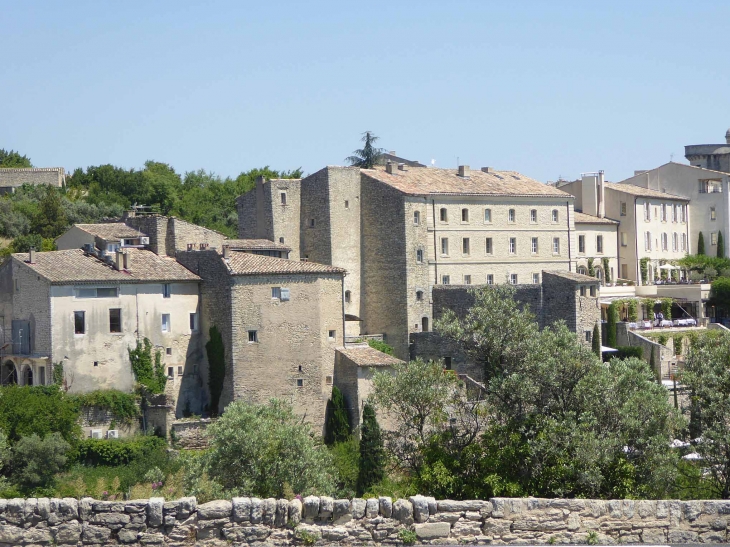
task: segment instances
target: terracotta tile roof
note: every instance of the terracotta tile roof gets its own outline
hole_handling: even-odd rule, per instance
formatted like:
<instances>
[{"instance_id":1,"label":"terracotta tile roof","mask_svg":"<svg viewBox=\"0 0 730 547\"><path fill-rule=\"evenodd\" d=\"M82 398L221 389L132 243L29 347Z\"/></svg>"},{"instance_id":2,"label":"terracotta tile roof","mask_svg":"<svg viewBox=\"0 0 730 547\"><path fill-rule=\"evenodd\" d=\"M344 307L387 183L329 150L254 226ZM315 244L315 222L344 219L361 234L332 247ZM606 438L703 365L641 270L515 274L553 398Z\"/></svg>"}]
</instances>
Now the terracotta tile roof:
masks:
<instances>
[{"instance_id":1,"label":"terracotta tile roof","mask_svg":"<svg viewBox=\"0 0 730 547\"><path fill-rule=\"evenodd\" d=\"M130 248L124 252L130 253L131 262L129 271L118 271L111 265L80 249L43 252L37 252L34 264L28 263L29 253L17 253L12 256L54 284L63 284L95 282L114 283L135 283L185 281L198 281L200 278L185 268L174 259L159 256L150 251Z\"/></svg>"},{"instance_id":2,"label":"terracotta tile roof","mask_svg":"<svg viewBox=\"0 0 730 547\"><path fill-rule=\"evenodd\" d=\"M390 174L380 168L360 170L365 175L389 185L403 193L411 195L453 194L509 196L546 196L573 199L573 196L553 186L547 185L519 173L511 171L494 171L486 172L471 170L468 177L459 177L456 169L447 169L408 167L405 171L397 170Z\"/></svg>"},{"instance_id":3,"label":"terracotta tile roof","mask_svg":"<svg viewBox=\"0 0 730 547\"><path fill-rule=\"evenodd\" d=\"M227 261L228 267L232 275L284 274L343 274L346 270L337 267L315 263L284 259L253 254L233 251Z\"/></svg>"},{"instance_id":4,"label":"terracotta tile roof","mask_svg":"<svg viewBox=\"0 0 730 547\"><path fill-rule=\"evenodd\" d=\"M74 226L94 236L96 236L108 241L118 241L122 238L137 238L146 235L122 222L115 223L81 224L75 224Z\"/></svg>"},{"instance_id":5,"label":"terracotta tile roof","mask_svg":"<svg viewBox=\"0 0 730 547\"><path fill-rule=\"evenodd\" d=\"M337 351L344 355L359 366L363 367L378 366L390 366L403 363L403 361L364 344L365 345L349 346L342 348L338 348Z\"/></svg>"},{"instance_id":6,"label":"terracotta tile roof","mask_svg":"<svg viewBox=\"0 0 730 547\"><path fill-rule=\"evenodd\" d=\"M630 184L604 182L605 188L608 189L640 197L649 197L674 200L689 201L689 198L672 194L662 192Z\"/></svg>"},{"instance_id":7,"label":"terracotta tile roof","mask_svg":"<svg viewBox=\"0 0 730 547\"><path fill-rule=\"evenodd\" d=\"M574 221L577 225L578 223L589 224L606 224L617 225L620 223L617 221L609 218L603 217L603 218L591 215L586 214L581 212L575 211L574 214Z\"/></svg>"},{"instance_id":8,"label":"terracotta tile roof","mask_svg":"<svg viewBox=\"0 0 730 547\"><path fill-rule=\"evenodd\" d=\"M265 239L228 239L223 242L223 245L226 245L235 250L270 250L291 251L291 247L281 243L279 243Z\"/></svg>"}]
</instances>

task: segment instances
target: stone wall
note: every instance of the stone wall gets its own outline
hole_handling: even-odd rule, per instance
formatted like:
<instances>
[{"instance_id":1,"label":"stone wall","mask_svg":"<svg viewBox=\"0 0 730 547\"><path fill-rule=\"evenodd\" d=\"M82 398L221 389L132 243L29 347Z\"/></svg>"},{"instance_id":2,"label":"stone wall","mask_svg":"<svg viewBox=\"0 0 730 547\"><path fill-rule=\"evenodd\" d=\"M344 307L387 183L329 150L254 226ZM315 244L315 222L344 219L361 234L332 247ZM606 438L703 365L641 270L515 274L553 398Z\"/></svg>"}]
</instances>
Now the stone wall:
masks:
<instances>
[{"instance_id":1,"label":"stone wall","mask_svg":"<svg viewBox=\"0 0 730 547\"><path fill-rule=\"evenodd\" d=\"M197 420L193 420L177 421L172 424L170 436L174 438L174 444L175 448L200 450L208 448L209 442L206 433L207 427L211 424L211 419L201 419Z\"/></svg>"},{"instance_id":2,"label":"stone wall","mask_svg":"<svg viewBox=\"0 0 730 547\"><path fill-rule=\"evenodd\" d=\"M2 168L0 171L0 188L12 188L19 187L25 184L36 185L47 185L61 187L65 182L65 172L64 168Z\"/></svg>"},{"instance_id":3,"label":"stone wall","mask_svg":"<svg viewBox=\"0 0 730 547\"><path fill-rule=\"evenodd\" d=\"M167 502L162 498L126 501L109 501L40 498L0 500L0 545L128 545L132 546L235 545L374 545L402 545L404 531L414 532L419 544L508 544L727 543L730 501L663 501L507 498L467 501L438 500L420 495L394 501L387 497L353 500L310 496L303 499L286 500L247 498L213 501L199 505L193 497Z\"/></svg>"}]
</instances>

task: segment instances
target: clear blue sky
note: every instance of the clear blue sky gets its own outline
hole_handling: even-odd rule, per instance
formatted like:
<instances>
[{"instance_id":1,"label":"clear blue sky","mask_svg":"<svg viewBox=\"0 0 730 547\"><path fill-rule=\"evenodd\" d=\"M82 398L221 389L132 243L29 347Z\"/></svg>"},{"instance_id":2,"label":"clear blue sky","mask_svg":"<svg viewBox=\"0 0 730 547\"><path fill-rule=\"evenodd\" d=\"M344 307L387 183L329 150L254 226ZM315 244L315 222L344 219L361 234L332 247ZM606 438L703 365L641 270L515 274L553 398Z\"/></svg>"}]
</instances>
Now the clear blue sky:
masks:
<instances>
[{"instance_id":1,"label":"clear blue sky","mask_svg":"<svg viewBox=\"0 0 730 547\"><path fill-rule=\"evenodd\" d=\"M327 164L342 165L366 129L381 137L380 145L403 156L452 168L458 163L517 170L543 181L575 177L581 172L604 169L609 180L622 180L636 169L657 167L671 158L684 162L683 145L722 142L730 121L730 72L727 61L730 1L561 2L557 1L321 2L163 1L0 1L0 148L16 149L30 156L36 166L82 167L107 163L139 168L148 158L169 163L179 172L203 168L225 176L260 166L313 172Z\"/></svg>"}]
</instances>

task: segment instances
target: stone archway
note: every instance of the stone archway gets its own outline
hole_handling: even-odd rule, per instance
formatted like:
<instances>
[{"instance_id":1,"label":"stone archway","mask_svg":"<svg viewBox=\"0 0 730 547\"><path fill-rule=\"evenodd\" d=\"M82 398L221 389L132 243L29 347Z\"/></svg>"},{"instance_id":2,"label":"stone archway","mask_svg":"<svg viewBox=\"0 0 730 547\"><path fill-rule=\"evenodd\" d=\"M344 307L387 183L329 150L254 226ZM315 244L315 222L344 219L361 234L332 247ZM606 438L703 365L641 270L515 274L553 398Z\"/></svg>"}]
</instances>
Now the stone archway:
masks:
<instances>
[{"instance_id":1,"label":"stone archway","mask_svg":"<svg viewBox=\"0 0 730 547\"><path fill-rule=\"evenodd\" d=\"M14 362L11 360L7 360L2 366L0 370L0 383L3 385L18 385L18 378L17 369Z\"/></svg>"},{"instance_id":2,"label":"stone archway","mask_svg":"<svg viewBox=\"0 0 730 547\"><path fill-rule=\"evenodd\" d=\"M26 365L23 370L23 385L30 386L34 385L33 371L32 366Z\"/></svg>"}]
</instances>

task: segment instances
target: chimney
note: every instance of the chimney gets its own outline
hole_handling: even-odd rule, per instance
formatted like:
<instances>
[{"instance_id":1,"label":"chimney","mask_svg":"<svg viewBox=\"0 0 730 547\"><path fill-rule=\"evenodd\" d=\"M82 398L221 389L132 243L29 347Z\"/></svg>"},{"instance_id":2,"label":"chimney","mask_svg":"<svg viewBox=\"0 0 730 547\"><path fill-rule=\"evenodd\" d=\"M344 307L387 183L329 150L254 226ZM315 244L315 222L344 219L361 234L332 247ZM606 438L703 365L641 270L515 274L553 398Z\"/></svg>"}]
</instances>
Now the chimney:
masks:
<instances>
[{"instance_id":1,"label":"chimney","mask_svg":"<svg viewBox=\"0 0 730 547\"><path fill-rule=\"evenodd\" d=\"M485 173L489 173L493 172L493 168L487 167L483 167L482 166L481 171Z\"/></svg>"},{"instance_id":2,"label":"chimney","mask_svg":"<svg viewBox=\"0 0 730 547\"><path fill-rule=\"evenodd\" d=\"M462 165L458 166L458 175L461 177L468 177L469 175L469 166L467 165Z\"/></svg>"},{"instance_id":3,"label":"chimney","mask_svg":"<svg viewBox=\"0 0 730 547\"><path fill-rule=\"evenodd\" d=\"M129 270L131 266L131 253L128 251L123 254L123 266L125 270L129 271Z\"/></svg>"},{"instance_id":4,"label":"chimney","mask_svg":"<svg viewBox=\"0 0 730 547\"><path fill-rule=\"evenodd\" d=\"M605 202L604 179L604 171L600 170L598 174L598 186L597 190L598 208L598 217L603 218L605 217Z\"/></svg>"},{"instance_id":5,"label":"chimney","mask_svg":"<svg viewBox=\"0 0 730 547\"><path fill-rule=\"evenodd\" d=\"M123 253L121 250L117 250L116 253L115 257L114 268L119 271L123 269Z\"/></svg>"},{"instance_id":6,"label":"chimney","mask_svg":"<svg viewBox=\"0 0 730 547\"><path fill-rule=\"evenodd\" d=\"M405 167L406 167L404 163L399 163L398 166L398 170L402 171L406 171Z\"/></svg>"},{"instance_id":7,"label":"chimney","mask_svg":"<svg viewBox=\"0 0 730 547\"><path fill-rule=\"evenodd\" d=\"M29 252L29 263L34 265L36 256L36 251L35 247L30 247Z\"/></svg>"},{"instance_id":8,"label":"chimney","mask_svg":"<svg viewBox=\"0 0 730 547\"><path fill-rule=\"evenodd\" d=\"M223 245L222 248L223 254L223 258L225 259L229 259L230 257L230 249L229 245Z\"/></svg>"},{"instance_id":9,"label":"chimney","mask_svg":"<svg viewBox=\"0 0 730 547\"><path fill-rule=\"evenodd\" d=\"M389 161L389 162L386 163L386 172L390 174L393 174L394 170L394 163Z\"/></svg>"}]
</instances>

